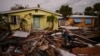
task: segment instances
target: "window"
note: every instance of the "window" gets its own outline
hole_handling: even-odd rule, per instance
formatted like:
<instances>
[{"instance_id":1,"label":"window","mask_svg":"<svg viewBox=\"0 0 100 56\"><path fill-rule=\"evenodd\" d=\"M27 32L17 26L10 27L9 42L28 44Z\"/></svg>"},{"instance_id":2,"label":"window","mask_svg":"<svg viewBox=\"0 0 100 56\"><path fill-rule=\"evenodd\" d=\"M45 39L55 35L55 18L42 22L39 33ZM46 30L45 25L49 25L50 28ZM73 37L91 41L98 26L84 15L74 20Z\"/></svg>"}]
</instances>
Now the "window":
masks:
<instances>
[{"instance_id":1,"label":"window","mask_svg":"<svg viewBox=\"0 0 100 56\"><path fill-rule=\"evenodd\" d=\"M75 24L80 23L82 22L80 18L74 18L74 22Z\"/></svg>"},{"instance_id":2,"label":"window","mask_svg":"<svg viewBox=\"0 0 100 56\"><path fill-rule=\"evenodd\" d=\"M11 23L13 24L17 24L19 19L19 16L14 15L12 16L11 17Z\"/></svg>"},{"instance_id":3,"label":"window","mask_svg":"<svg viewBox=\"0 0 100 56\"><path fill-rule=\"evenodd\" d=\"M85 22L85 24L91 24L92 23L92 19L86 19Z\"/></svg>"}]
</instances>

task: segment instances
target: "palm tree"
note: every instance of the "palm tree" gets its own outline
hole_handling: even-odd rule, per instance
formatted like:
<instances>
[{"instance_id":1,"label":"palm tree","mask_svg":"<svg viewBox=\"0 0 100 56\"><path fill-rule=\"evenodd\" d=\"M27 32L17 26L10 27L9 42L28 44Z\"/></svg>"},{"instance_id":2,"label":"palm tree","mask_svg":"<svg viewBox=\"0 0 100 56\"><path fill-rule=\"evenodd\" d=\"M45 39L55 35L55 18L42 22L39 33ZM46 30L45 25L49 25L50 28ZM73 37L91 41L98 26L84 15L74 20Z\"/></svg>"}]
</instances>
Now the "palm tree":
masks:
<instances>
[{"instance_id":1,"label":"palm tree","mask_svg":"<svg viewBox=\"0 0 100 56\"><path fill-rule=\"evenodd\" d=\"M58 21L58 19L53 15L49 15L51 16L47 16L47 22L49 22L53 25L51 25L51 29L52 31L54 27L54 23Z\"/></svg>"}]
</instances>

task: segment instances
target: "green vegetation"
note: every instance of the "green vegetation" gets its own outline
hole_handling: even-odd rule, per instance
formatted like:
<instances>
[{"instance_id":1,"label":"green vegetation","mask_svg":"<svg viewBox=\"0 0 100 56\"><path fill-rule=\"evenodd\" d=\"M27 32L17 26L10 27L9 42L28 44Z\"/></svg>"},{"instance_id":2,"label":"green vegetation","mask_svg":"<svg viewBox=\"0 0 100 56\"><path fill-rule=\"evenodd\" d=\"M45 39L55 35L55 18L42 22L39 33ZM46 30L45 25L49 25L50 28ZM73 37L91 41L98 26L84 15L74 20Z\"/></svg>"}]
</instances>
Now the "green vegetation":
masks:
<instances>
[{"instance_id":1,"label":"green vegetation","mask_svg":"<svg viewBox=\"0 0 100 56\"><path fill-rule=\"evenodd\" d=\"M98 16L97 20L96 21L98 28L94 33L98 35L96 36L100 36L100 3L97 3L95 4L91 7L86 7L84 13L85 15L89 15Z\"/></svg>"},{"instance_id":2,"label":"green vegetation","mask_svg":"<svg viewBox=\"0 0 100 56\"><path fill-rule=\"evenodd\" d=\"M10 23L5 21L6 17L1 14L0 15L0 29L2 30L8 30L11 34L12 32L10 27ZM5 29L3 29L4 26ZM7 28L8 29L6 29L6 28Z\"/></svg>"},{"instance_id":3,"label":"green vegetation","mask_svg":"<svg viewBox=\"0 0 100 56\"><path fill-rule=\"evenodd\" d=\"M84 13L86 15L93 15L94 13L93 12L93 8L91 7L86 7Z\"/></svg>"},{"instance_id":4,"label":"green vegetation","mask_svg":"<svg viewBox=\"0 0 100 56\"><path fill-rule=\"evenodd\" d=\"M84 14L87 15L91 15L100 16L100 3L97 3L92 6L94 7L86 7L84 11Z\"/></svg>"},{"instance_id":5,"label":"green vegetation","mask_svg":"<svg viewBox=\"0 0 100 56\"><path fill-rule=\"evenodd\" d=\"M54 27L54 23L58 21L58 19L53 15L49 15L51 16L47 16L47 22L49 22L53 25L51 25L51 29L52 31Z\"/></svg>"},{"instance_id":6,"label":"green vegetation","mask_svg":"<svg viewBox=\"0 0 100 56\"><path fill-rule=\"evenodd\" d=\"M97 23L99 27L100 25L100 3L97 3L95 4L91 7L86 7L84 11L85 16L86 15L89 15L98 16Z\"/></svg>"},{"instance_id":7,"label":"green vegetation","mask_svg":"<svg viewBox=\"0 0 100 56\"><path fill-rule=\"evenodd\" d=\"M64 19L69 19L65 16L69 16L72 15L72 8L67 5L62 5L59 10L56 10L57 13L61 13Z\"/></svg>"},{"instance_id":8,"label":"green vegetation","mask_svg":"<svg viewBox=\"0 0 100 56\"><path fill-rule=\"evenodd\" d=\"M20 26L21 30L25 31L25 25L23 24L27 24L27 22L23 17L20 21Z\"/></svg>"},{"instance_id":9,"label":"green vegetation","mask_svg":"<svg viewBox=\"0 0 100 56\"><path fill-rule=\"evenodd\" d=\"M93 5L93 9L96 15L98 16L97 23L99 27L100 30L100 3L97 3Z\"/></svg>"}]
</instances>

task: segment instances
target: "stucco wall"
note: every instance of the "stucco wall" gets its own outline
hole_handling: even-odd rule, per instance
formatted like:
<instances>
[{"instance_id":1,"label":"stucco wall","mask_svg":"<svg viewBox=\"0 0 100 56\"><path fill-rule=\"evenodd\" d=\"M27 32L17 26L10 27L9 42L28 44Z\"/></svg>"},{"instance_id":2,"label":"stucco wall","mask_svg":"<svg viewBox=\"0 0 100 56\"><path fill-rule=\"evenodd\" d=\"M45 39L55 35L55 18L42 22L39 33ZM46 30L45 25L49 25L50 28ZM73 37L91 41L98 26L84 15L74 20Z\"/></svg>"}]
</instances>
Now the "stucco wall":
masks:
<instances>
[{"instance_id":1,"label":"stucco wall","mask_svg":"<svg viewBox=\"0 0 100 56\"><path fill-rule=\"evenodd\" d=\"M42 30L47 27L50 26L48 22L47 24L47 16L53 15L57 17L58 19L59 16L45 11L39 10L37 11L39 12L35 12L35 10L28 10L30 11L25 11L13 13L8 14L8 18L10 23L11 21L11 17L9 16L14 15L19 15L21 20L23 18L26 20L27 20L26 28L29 30L32 30L33 28L33 17L32 16L35 15L42 15L40 18L40 30ZM11 25L11 29L14 30L18 28L19 28L19 24L15 25ZM54 29L58 29L58 23L57 21L54 25ZM31 13L33 15L31 16L27 14ZM26 17L24 16L27 15ZM24 17L25 17L26 18L24 18Z\"/></svg>"}]
</instances>

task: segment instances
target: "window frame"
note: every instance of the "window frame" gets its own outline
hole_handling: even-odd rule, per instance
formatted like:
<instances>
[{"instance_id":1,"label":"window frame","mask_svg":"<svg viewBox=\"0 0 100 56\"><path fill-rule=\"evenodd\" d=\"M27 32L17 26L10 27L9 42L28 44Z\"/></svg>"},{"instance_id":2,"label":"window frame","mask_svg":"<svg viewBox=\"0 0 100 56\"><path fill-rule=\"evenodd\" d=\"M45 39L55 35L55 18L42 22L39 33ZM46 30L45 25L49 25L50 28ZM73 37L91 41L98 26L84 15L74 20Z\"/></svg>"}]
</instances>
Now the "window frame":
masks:
<instances>
[{"instance_id":1,"label":"window frame","mask_svg":"<svg viewBox=\"0 0 100 56\"><path fill-rule=\"evenodd\" d=\"M86 18L85 20L85 24L88 25L92 24L92 19L93 18ZM88 20L91 20L91 23L86 23L87 19ZM89 22L90 22L90 21L89 21Z\"/></svg>"},{"instance_id":2,"label":"window frame","mask_svg":"<svg viewBox=\"0 0 100 56\"><path fill-rule=\"evenodd\" d=\"M73 18L73 20L74 24L78 24L82 22L81 18L75 18L77 17ZM80 21L75 22L75 19L78 20Z\"/></svg>"},{"instance_id":3,"label":"window frame","mask_svg":"<svg viewBox=\"0 0 100 56\"><path fill-rule=\"evenodd\" d=\"M20 16L18 15L11 15L11 23L14 24L18 24L19 22Z\"/></svg>"}]
</instances>

